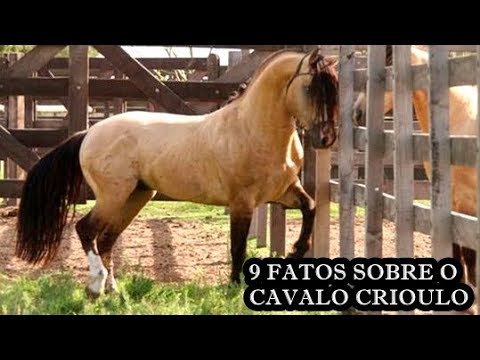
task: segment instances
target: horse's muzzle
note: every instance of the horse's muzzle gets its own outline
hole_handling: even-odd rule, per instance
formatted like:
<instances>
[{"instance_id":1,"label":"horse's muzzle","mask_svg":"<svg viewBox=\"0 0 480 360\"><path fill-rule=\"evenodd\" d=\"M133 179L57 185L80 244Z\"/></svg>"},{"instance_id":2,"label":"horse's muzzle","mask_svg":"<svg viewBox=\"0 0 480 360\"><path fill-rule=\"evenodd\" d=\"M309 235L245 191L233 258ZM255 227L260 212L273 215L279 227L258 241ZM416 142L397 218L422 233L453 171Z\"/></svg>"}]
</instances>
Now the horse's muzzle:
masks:
<instances>
[{"instance_id":1,"label":"horse's muzzle","mask_svg":"<svg viewBox=\"0 0 480 360\"><path fill-rule=\"evenodd\" d=\"M331 148L335 143L337 139L337 135L334 127L328 126L322 126L318 124L313 126L308 132L311 139L311 142L314 149L322 150Z\"/></svg>"}]
</instances>

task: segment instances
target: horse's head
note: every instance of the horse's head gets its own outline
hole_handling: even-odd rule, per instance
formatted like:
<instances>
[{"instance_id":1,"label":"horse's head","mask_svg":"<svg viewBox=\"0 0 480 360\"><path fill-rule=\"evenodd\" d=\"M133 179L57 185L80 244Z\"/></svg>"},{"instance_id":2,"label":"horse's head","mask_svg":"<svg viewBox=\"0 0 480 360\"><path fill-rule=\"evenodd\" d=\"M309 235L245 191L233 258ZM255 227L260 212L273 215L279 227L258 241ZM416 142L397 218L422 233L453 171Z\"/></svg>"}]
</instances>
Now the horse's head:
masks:
<instances>
[{"instance_id":1,"label":"horse's head","mask_svg":"<svg viewBox=\"0 0 480 360\"><path fill-rule=\"evenodd\" d=\"M291 114L296 118L300 126L306 129L311 136L313 147L320 149L330 148L335 142L337 138L336 125L338 114L338 78L334 61L324 58L320 53L319 49L317 49L302 59L290 80L287 87L286 102Z\"/></svg>"},{"instance_id":2,"label":"horse's head","mask_svg":"<svg viewBox=\"0 0 480 360\"><path fill-rule=\"evenodd\" d=\"M352 120L356 126L361 126L366 127L367 98L366 93L362 92L358 96L354 104L352 116ZM386 114L393 109L393 100L394 100L392 92L385 92L384 101L384 114Z\"/></svg>"}]
</instances>

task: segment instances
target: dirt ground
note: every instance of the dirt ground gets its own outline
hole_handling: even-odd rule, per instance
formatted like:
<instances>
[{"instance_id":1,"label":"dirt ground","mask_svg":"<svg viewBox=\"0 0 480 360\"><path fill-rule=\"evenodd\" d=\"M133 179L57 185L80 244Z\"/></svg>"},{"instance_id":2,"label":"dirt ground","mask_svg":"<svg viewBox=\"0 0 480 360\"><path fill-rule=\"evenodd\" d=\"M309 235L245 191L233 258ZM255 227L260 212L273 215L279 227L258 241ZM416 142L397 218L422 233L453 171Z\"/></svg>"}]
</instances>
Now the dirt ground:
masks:
<instances>
[{"instance_id":1,"label":"dirt ground","mask_svg":"<svg viewBox=\"0 0 480 360\"><path fill-rule=\"evenodd\" d=\"M228 232L206 228L201 222L189 222L177 220L147 219L136 219L117 241L114 251L114 259L116 272L120 271L139 270L148 276L162 282L203 282L214 284L228 280L229 267ZM30 273L37 274L50 271L69 270L80 280L86 281L88 274L88 263L73 226L67 229L59 253L54 261L46 267L33 267L14 257L16 208L0 209L0 273L9 277L15 277ZM394 227L392 223L384 222L384 257L395 257ZM415 257L431 257L431 245L430 238L422 234L415 234ZM364 218L356 218L356 256L362 256L364 244ZM300 231L301 221L287 221L287 252L297 239ZM333 220L331 228L331 257L339 257L339 244L338 240L339 228L338 222Z\"/></svg>"}]
</instances>

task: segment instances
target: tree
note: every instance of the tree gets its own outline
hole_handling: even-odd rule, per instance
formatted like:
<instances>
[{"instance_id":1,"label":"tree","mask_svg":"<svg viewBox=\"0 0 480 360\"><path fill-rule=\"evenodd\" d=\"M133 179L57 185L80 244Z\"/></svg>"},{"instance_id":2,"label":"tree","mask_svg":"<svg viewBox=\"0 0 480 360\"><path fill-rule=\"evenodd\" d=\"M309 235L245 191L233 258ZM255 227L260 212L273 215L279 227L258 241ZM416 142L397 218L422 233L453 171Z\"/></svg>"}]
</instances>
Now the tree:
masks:
<instances>
[{"instance_id":1,"label":"tree","mask_svg":"<svg viewBox=\"0 0 480 360\"><path fill-rule=\"evenodd\" d=\"M0 45L0 53L6 53L13 52L26 53L33 49L36 45ZM68 57L69 55L69 50L68 46L65 48L56 55L56 57ZM95 57L99 54L98 53L93 47L89 47L89 53L90 57Z\"/></svg>"}]
</instances>

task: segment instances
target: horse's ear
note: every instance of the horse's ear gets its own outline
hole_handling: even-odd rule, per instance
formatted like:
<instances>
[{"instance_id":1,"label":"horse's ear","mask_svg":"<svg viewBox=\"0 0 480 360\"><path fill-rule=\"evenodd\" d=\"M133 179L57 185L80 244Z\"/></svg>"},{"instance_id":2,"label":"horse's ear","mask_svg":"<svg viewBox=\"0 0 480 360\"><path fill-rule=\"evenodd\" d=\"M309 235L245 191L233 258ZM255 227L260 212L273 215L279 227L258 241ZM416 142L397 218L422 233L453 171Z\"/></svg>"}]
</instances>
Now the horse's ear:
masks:
<instances>
[{"instance_id":1,"label":"horse's ear","mask_svg":"<svg viewBox=\"0 0 480 360\"><path fill-rule=\"evenodd\" d=\"M317 64L324 59L323 54L322 56L320 47L316 47L311 53L309 59L309 65L312 67L316 67Z\"/></svg>"},{"instance_id":2,"label":"horse's ear","mask_svg":"<svg viewBox=\"0 0 480 360\"><path fill-rule=\"evenodd\" d=\"M338 57L330 57L325 59L326 65L328 67L336 67L339 63L340 61Z\"/></svg>"}]
</instances>

